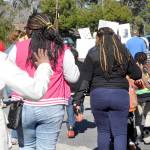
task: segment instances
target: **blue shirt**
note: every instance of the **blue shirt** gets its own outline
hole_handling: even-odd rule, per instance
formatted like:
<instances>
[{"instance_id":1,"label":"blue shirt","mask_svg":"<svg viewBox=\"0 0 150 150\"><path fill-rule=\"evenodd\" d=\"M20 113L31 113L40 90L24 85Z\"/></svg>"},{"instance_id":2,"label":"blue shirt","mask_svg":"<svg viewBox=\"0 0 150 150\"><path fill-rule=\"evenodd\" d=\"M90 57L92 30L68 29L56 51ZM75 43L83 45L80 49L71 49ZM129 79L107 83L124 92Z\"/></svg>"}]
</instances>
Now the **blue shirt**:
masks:
<instances>
[{"instance_id":1,"label":"blue shirt","mask_svg":"<svg viewBox=\"0 0 150 150\"><path fill-rule=\"evenodd\" d=\"M134 57L137 52L144 52L146 50L146 46L144 40L139 37L135 36L133 37L127 41L126 46L130 52L133 57Z\"/></svg>"}]
</instances>

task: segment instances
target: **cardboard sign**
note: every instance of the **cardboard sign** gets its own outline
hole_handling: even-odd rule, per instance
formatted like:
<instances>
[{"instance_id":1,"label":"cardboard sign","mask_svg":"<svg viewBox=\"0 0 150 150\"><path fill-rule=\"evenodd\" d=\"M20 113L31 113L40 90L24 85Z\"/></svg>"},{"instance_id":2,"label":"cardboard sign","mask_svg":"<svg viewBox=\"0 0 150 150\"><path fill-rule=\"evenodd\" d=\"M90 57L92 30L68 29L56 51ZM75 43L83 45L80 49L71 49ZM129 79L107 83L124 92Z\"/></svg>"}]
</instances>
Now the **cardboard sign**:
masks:
<instances>
[{"instance_id":1,"label":"cardboard sign","mask_svg":"<svg viewBox=\"0 0 150 150\"><path fill-rule=\"evenodd\" d=\"M91 33L89 28L82 28L78 29L78 31L80 35L81 39L92 39Z\"/></svg>"},{"instance_id":2,"label":"cardboard sign","mask_svg":"<svg viewBox=\"0 0 150 150\"><path fill-rule=\"evenodd\" d=\"M129 38L131 38L130 25L131 24L127 23L125 24L120 24L118 27L118 32L121 39L122 43L126 43Z\"/></svg>"},{"instance_id":3,"label":"cardboard sign","mask_svg":"<svg viewBox=\"0 0 150 150\"><path fill-rule=\"evenodd\" d=\"M95 46L95 39L77 39L76 44L76 48L79 54L79 59L85 59L88 52L91 48Z\"/></svg>"},{"instance_id":4,"label":"cardboard sign","mask_svg":"<svg viewBox=\"0 0 150 150\"><path fill-rule=\"evenodd\" d=\"M110 28L117 34L119 23L117 22L108 21L104 20L99 20L99 22L98 29L104 27L109 27Z\"/></svg>"}]
</instances>

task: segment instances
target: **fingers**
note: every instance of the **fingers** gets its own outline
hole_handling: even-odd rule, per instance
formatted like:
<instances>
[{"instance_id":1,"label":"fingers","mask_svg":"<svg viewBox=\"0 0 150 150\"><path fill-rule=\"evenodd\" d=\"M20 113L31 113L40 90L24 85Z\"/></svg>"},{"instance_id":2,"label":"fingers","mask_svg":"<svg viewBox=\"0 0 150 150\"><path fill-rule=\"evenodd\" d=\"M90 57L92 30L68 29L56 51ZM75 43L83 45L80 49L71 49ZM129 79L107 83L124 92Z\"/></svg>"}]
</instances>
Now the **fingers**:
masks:
<instances>
[{"instance_id":1,"label":"fingers","mask_svg":"<svg viewBox=\"0 0 150 150\"><path fill-rule=\"evenodd\" d=\"M34 54L35 58L38 60L41 58L39 57L43 57L47 56L47 50L44 51L44 49L40 49L39 47L37 54L35 51Z\"/></svg>"},{"instance_id":2,"label":"fingers","mask_svg":"<svg viewBox=\"0 0 150 150\"><path fill-rule=\"evenodd\" d=\"M35 63L37 66L42 63L49 63L49 58L47 52L47 50L41 49L39 48L36 54L35 52L33 53L36 60Z\"/></svg>"},{"instance_id":3,"label":"fingers","mask_svg":"<svg viewBox=\"0 0 150 150\"><path fill-rule=\"evenodd\" d=\"M39 61L39 57L35 51L34 53L33 53L35 58L36 58L37 61Z\"/></svg>"},{"instance_id":4,"label":"fingers","mask_svg":"<svg viewBox=\"0 0 150 150\"><path fill-rule=\"evenodd\" d=\"M80 106L76 106L76 109L80 109Z\"/></svg>"},{"instance_id":5,"label":"fingers","mask_svg":"<svg viewBox=\"0 0 150 150\"><path fill-rule=\"evenodd\" d=\"M46 50L45 49L44 55L47 56L48 55L48 51Z\"/></svg>"},{"instance_id":6,"label":"fingers","mask_svg":"<svg viewBox=\"0 0 150 150\"><path fill-rule=\"evenodd\" d=\"M39 57L43 57L44 55L44 50L39 48L38 51L38 55Z\"/></svg>"}]
</instances>

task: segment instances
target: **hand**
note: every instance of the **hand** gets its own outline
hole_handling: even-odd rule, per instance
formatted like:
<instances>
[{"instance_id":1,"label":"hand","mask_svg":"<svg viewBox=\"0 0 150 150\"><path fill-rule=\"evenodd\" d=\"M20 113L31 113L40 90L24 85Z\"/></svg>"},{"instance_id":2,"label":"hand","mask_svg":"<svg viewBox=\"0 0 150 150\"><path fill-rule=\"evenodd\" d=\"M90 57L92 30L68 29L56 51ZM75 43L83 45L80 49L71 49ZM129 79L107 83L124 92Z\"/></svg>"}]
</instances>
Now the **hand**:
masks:
<instances>
[{"instance_id":1,"label":"hand","mask_svg":"<svg viewBox=\"0 0 150 150\"><path fill-rule=\"evenodd\" d=\"M35 53L34 51L34 55L36 59L36 62L35 63L37 66L42 63L49 63L49 58L47 54L47 50L44 51L43 49L38 49L38 53Z\"/></svg>"},{"instance_id":2,"label":"hand","mask_svg":"<svg viewBox=\"0 0 150 150\"><path fill-rule=\"evenodd\" d=\"M144 88L143 83L143 82L140 78L139 80L135 80L134 83L138 88L143 89Z\"/></svg>"},{"instance_id":3,"label":"hand","mask_svg":"<svg viewBox=\"0 0 150 150\"><path fill-rule=\"evenodd\" d=\"M139 62L136 63L141 70L142 72L143 68L143 65L138 63Z\"/></svg>"},{"instance_id":4,"label":"hand","mask_svg":"<svg viewBox=\"0 0 150 150\"><path fill-rule=\"evenodd\" d=\"M74 105L75 118L77 122L82 122L83 120L83 112L82 114L81 110L80 106L75 105L77 106Z\"/></svg>"}]
</instances>

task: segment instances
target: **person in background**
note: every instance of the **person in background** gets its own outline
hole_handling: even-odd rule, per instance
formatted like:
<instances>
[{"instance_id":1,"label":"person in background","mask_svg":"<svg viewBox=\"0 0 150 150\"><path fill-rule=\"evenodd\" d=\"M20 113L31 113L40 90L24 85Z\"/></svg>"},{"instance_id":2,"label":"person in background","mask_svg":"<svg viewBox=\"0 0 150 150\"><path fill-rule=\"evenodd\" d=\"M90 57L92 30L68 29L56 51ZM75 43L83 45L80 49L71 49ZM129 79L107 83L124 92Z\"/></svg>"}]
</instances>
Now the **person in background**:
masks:
<instances>
[{"instance_id":1,"label":"person in background","mask_svg":"<svg viewBox=\"0 0 150 150\"><path fill-rule=\"evenodd\" d=\"M44 50L40 50L38 54L39 55L35 54L35 56L37 63L38 66L34 76L32 79L27 73L20 69L10 61L7 59L7 55L5 53L1 52L0 53L0 71L1 69L0 78L0 138L0 150L8 150L8 137L6 123L4 114L3 109L3 103L2 99L3 99L2 91L5 85L7 85L13 90L19 93L23 96L21 97L29 98L35 101L42 97L47 90L48 88L49 79L52 74L52 70L49 64L49 60L47 54L42 51Z\"/></svg>"},{"instance_id":2,"label":"person in background","mask_svg":"<svg viewBox=\"0 0 150 150\"><path fill-rule=\"evenodd\" d=\"M5 53L9 54L11 52L12 48L15 44L17 41L23 41L28 39L28 37L25 31L23 31L20 29L16 29L11 32L10 33L8 36L8 40L10 44L11 42L11 45L6 49ZM17 132L14 130L12 130L11 133L11 141L12 145L16 145L18 142L17 136ZM11 93L12 93L11 89L9 87L5 86L4 91L4 97L7 98L11 97Z\"/></svg>"},{"instance_id":3,"label":"person in background","mask_svg":"<svg viewBox=\"0 0 150 150\"><path fill-rule=\"evenodd\" d=\"M30 37L30 39L21 42L17 42L12 49L9 55L12 61L18 65L21 68L32 76L33 76L34 72L36 68L35 58L33 54L34 52L37 53L38 48L47 49L50 63L52 67L53 71L53 75L51 77L51 82L45 95L37 102L32 102L25 98L23 108L22 115L22 124L24 141L24 145L19 148L25 150L32 149L36 149L55 150L58 137L60 131L64 116L64 106L67 105L71 95L69 84L69 82L75 82L78 80L80 73L78 68L75 64L74 58L68 46L63 44L63 40L58 33L58 32L53 25L48 15L41 13L37 13L29 17L26 28ZM18 93L14 93L11 97L18 97Z\"/></svg>"},{"instance_id":4,"label":"person in background","mask_svg":"<svg viewBox=\"0 0 150 150\"><path fill-rule=\"evenodd\" d=\"M134 57L137 52L142 52L146 51L146 45L144 41L144 40L139 37L139 33L138 30L133 30L133 34L132 32L133 37L132 37L126 42L126 46L132 55Z\"/></svg>"},{"instance_id":5,"label":"person in background","mask_svg":"<svg viewBox=\"0 0 150 150\"><path fill-rule=\"evenodd\" d=\"M15 30L10 33L8 37L8 41L11 43L14 43L18 41L22 41L26 39L28 39L28 38L27 34L23 31L15 29Z\"/></svg>"},{"instance_id":6,"label":"person in background","mask_svg":"<svg viewBox=\"0 0 150 150\"><path fill-rule=\"evenodd\" d=\"M150 44L147 38L145 37L141 37L144 41L146 45L146 51L143 52L146 53L147 57L147 62L145 63L150 64Z\"/></svg>"},{"instance_id":7,"label":"person in background","mask_svg":"<svg viewBox=\"0 0 150 150\"><path fill-rule=\"evenodd\" d=\"M68 132L67 131L68 138L72 138L75 137L75 130L74 132L75 126L75 122L77 122L75 121L80 122L76 116L75 112L74 114L74 109L72 103L73 97L76 91L79 89L81 81L83 80L83 77L81 75L83 62L79 61L78 58L78 52L72 45L71 47L71 51L75 59L75 62L78 67L80 72L80 76L79 80L75 83L71 83L69 84L71 89L71 98L68 102L68 105L66 106L67 116L68 116L67 120L67 124ZM82 114L83 112L83 106L82 108ZM82 118L84 117L82 116L81 116Z\"/></svg>"},{"instance_id":8,"label":"person in background","mask_svg":"<svg viewBox=\"0 0 150 150\"><path fill-rule=\"evenodd\" d=\"M141 79L142 74L140 68L136 64L131 55L121 42L118 37L113 30L107 27L99 29L97 33L95 46L91 49L89 51L84 62L84 67L83 65L84 73L83 71L84 78L78 91L75 96L73 100L74 106L78 109L81 103L84 96L84 92L90 87L90 93L91 107L93 115L94 116L97 128L98 136L97 143L98 141L98 150L109 150L110 146L111 136L114 140L114 150L126 150L127 146L127 123L129 108L129 99L128 90L129 86L126 77L126 75L135 80Z\"/></svg>"},{"instance_id":9,"label":"person in background","mask_svg":"<svg viewBox=\"0 0 150 150\"><path fill-rule=\"evenodd\" d=\"M22 41L28 39L28 37L26 33L26 32L19 30L15 29L14 31L10 32L10 34L8 36L8 41L11 45L6 49L5 53L7 53L8 54L11 50L14 45L17 41Z\"/></svg>"},{"instance_id":10,"label":"person in background","mask_svg":"<svg viewBox=\"0 0 150 150\"><path fill-rule=\"evenodd\" d=\"M143 140L145 144L150 144L150 81L149 83L150 75L150 64L147 64L147 55L143 52L139 52L135 54L135 58L134 58L137 63L141 69L142 73L143 73L142 78L142 83L141 81L142 86L136 83L134 83L138 85L136 86L139 87L136 92L138 97L138 108L136 114L136 122L137 122L136 126L138 131L140 131L140 135L139 133L138 137L143 136ZM142 112L139 111L142 110ZM141 131L139 130L140 128L141 130ZM143 119L144 117L144 121Z\"/></svg>"}]
</instances>

